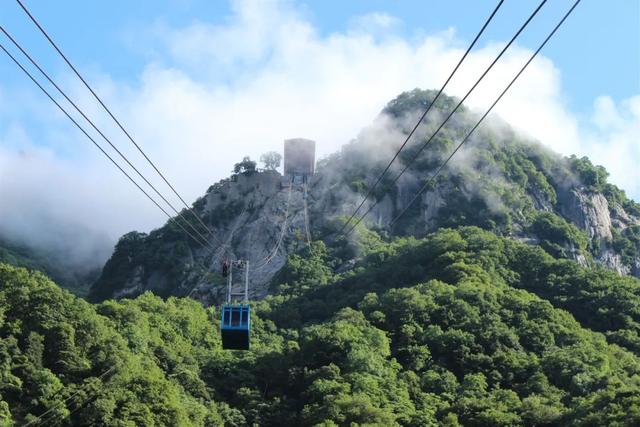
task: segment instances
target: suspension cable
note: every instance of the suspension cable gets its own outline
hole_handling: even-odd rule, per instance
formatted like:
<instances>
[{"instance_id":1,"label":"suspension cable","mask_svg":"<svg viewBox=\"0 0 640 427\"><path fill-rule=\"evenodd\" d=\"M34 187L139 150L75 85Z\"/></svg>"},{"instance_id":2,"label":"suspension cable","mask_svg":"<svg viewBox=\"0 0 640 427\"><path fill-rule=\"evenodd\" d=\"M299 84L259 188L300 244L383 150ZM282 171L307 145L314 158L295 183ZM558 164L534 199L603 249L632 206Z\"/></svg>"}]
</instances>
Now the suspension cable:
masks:
<instances>
[{"instance_id":1,"label":"suspension cable","mask_svg":"<svg viewBox=\"0 0 640 427\"><path fill-rule=\"evenodd\" d=\"M186 297L191 297L202 281L206 276L212 270L214 261L216 256L216 251L212 251L210 263L211 267L204 267L205 272L201 275L190 290ZM229 237L225 240L230 242L233 238L233 236L239 227L240 225L240 221L247 209L248 205L245 203L243 210L238 216L236 223L229 233ZM225 251L224 249L227 245L227 243L223 243L218 249L222 248L224 252L230 253L232 260L235 256L232 250Z\"/></svg>"},{"instance_id":2,"label":"suspension cable","mask_svg":"<svg viewBox=\"0 0 640 427\"><path fill-rule=\"evenodd\" d=\"M369 189L364 198L353 213L343 225L337 234L342 233L347 226L358 213L366 201L373 193L375 189L389 170L396 159L400 154L424 120L429 112L440 96L458 69L466 58L497 12L503 4L504 0L500 0L495 8L473 40L436 95L407 136L402 144L393 157L376 180L372 187Z\"/></svg>"},{"instance_id":3,"label":"suspension cable","mask_svg":"<svg viewBox=\"0 0 640 427\"><path fill-rule=\"evenodd\" d=\"M287 199L287 203L284 218L279 237L273 249L269 251L268 255L257 263L258 265L252 269L255 271L261 269L270 263L272 259L276 256L279 249L283 240L288 220L290 207L291 198L293 183L293 177L289 184L289 189Z\"/></svg>"},{"instance_id":4,"label":"suspension cable","mask_svg":"<svg viewBox=\"0 0 640 427\"><path fill-rule=\"evenodd\" d=\"M185 201L183 197L179 194L175 188L149 157L116 117L92 88L45 30L20 0L16 0L20 7L27 15L71 69L98 102L132 143L168 186L172 191L180 200L187 209L206 230L211 233L210 229Z\"/></svg>"},{"instance_id":5,"label":"suspension cable","mask_svg":"<svg viewBox=\"0 0 640 427\"><path fill-rule=\"evenodd\" d=\"M39 425L42 423L49 421L57 415L54 414L48 418L44 420L42 419L54 410L61 405L66 406L66 403L72 399L80 394L83 390L82 386L81 388L73 393L62 401L55 404L39 416L26 423L23 427L27 427L33 425ZM106 376L115 370L117 366L112 366L101 374L100 376L96 377L98 380L102 380ZM94 398L98 394L100 389L93 394Z\"/></svg>"},{"instance_id":6,"label":"suspension cable","mask_svg":"<svg viewBox=\"0 0 640 427\"><path fill-rule=\"evenodd\" d=\"M533 60L577 6L581 0L577 0L542 43L507 86L488 109L466 135L449 156L438 168L435 172L424 184L414 196L403 210L391 221L390 226L392 227L417 199L431 184L461 147L465 144L471 135L492 110L495 106L516 81Z\"/></svg>"},{"instance_id":7,"label":"suspension cable","mask_svg":"<svg viewBox=\"0 0 640 427\"><path fill-rule=\"evenodd\" d=\"M542 1L515 34L507 44L500 52L490 65L485 70L479 78L444 120L430 137L413 156L391 183L391 186L395 185L400 178L409 168L415 161L422 152L431 142L439 132L456 112L468 97L475 89L497 62L537 14L540 10L547 0ZM354 224L347 232L343 232L344 237L349 235L357 226L379 202L377 199Z\"/></svg>"},{"instance_id":8,"label":"suspension cable","mask_svg":"<svg viewBox=\"0 0 640 427\"><path fill-rule=\"evenodd\" d=\"M304 210L304 222L306 242L307 245L310 249L312 240L311 238L309 220L308 207L308 203L307 199L308 195L308 189L306 181L304 185L303 212Z\"/></svg>"},{"instance_id":9,"label":"suspension cable","mask_svg":"<svg viewBox=\"0 0 640 427\"><path fill-rule=\"evenodd\" d=\"M5 35L37 69L53 86L74 108L91 126L116 152L137 174L177 215L193 231L204 241L209 244L207 237L202 234L200 230L196 229L164 196L129 160L93 122L69 97L41 67L23 47L7 32L5 28L0 25L0 29Z\"/></svg>"},{"instance_id":10,"label":"suspension cable","mask_svg":"<svg viewBox=\"0 0 640 427\"><path fill-rule=\"evenodd\" d=\"M0 47L11 59L29 78L64 114L114 165L150 200L171 220L174 220L169 213L134 180L89 134L53 97L10 52L6 48L0 41ZM192 234L178 222L175 222L180 228L196 242L202 245L204 243L197 237Z\"/></svg>"}]
</instances>

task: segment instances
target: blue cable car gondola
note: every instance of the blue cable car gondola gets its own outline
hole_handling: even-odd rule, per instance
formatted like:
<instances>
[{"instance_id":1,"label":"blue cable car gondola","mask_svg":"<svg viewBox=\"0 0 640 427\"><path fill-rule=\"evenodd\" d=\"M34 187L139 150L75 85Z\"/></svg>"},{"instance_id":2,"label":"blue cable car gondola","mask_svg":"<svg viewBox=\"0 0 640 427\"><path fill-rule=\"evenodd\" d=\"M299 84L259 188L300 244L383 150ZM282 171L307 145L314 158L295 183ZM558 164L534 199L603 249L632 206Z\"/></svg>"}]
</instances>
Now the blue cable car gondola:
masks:
<instances>
[{"instance_id":1,"label":"blue cable car gondola","mask_svg":"<svg viewBox=\"0 0 640 427\"><path fill-rule=\"evenodd\" d=\"M227 298L227 304L222 306L221 321L221 333L223 349L242 350L249 350L250 346L250 331L251 327L250 310L250 306L248 303L248 275L249 265L248 261L239 261L231 262L225 261L223 265L223 276L227 276L228 283ZM238 293L233 293L233 269L234 265L245 269L244 292ZM243 303L232 304L234 297L243 297Z\"/></svg>"},{"instance_id":2,"label":"blue cable car gondola","mask_svg":"<svg viewBox=\"0 0 640 427\"><path fill-rule=\"evenodd\" d=\"M222 343L224 349L246 350L250 349L250 330L251 326L250 313L250 306L246 304L235 305L227 304L222 307L221 327Z\"/></svg>"}]
</instances>

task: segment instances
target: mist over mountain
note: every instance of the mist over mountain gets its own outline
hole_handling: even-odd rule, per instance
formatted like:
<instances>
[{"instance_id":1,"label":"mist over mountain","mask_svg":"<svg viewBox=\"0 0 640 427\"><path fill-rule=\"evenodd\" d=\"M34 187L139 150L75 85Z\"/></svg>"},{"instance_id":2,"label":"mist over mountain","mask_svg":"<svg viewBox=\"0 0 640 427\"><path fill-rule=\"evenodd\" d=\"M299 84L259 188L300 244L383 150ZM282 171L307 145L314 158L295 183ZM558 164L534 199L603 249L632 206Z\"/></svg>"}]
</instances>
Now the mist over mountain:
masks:
<instances>
[{"instance_id":1,"label":"mist over mountain","mask_svg":"<svg viewBox=\"0 0 640 427\"><path fill-rule=\"evenodd\" d=\"M32 205L30 209L16 211L13 203L13 197L2 193L4 203L0 208L0 262L7 262L11 264L36 269L44 272L62 286L82 295L86 294L90 286L96 279L104 263L108 259L113 241L106 234L98 232L75 221L75 217L62 219L42 206Z\"/></svg>"},{"instance_id":2,"label":"mist over mountain","mask_svg":"<svg viewBox=\"0 0 640 427\"><path fill-rule=\"evenodd\" d=\"M622 190L606 182L607 171L584 158L563 158L534 141L522 137L498 117L491 117L453 159L437 180L391 229L388 224L403 210L428 176L439 166L478 119L477 113L464 108L453 117L396 183L391 181L415 155L424 141L458 101L443 95L407 147L361 210L360 215L373 203L378 202L362 224L390 238L397 236L421 237L442 227L477 226L500 235L539 245L554 256L576 260L583 266L602 265L624 275L640 276L640 205L627 198ZM123 237L92 290L95 299L138 295L149 289L162 296L187 294L195 287L201 299L210 304L220 302L224 292L224 283L217 276L224 256L255 261L265 258L279 237L287 204L287 191L281 188L281 177L274 171L237 174L214 185L194 205L194 211L229 248L226 252L220 249L212 253L184 236L173 223L147 234L131 233ZM309 185L309 211L312 237L328 235L340 228L340 218L351 215L436 93L417 89L402 94L388 104L374 122L339 152L319 161L316 173ZM293 191L283 242L269 265L251 274L251 294L259 299L267 295L269 282L285 263L289 255L301 249L304 224L302 191Z\"/></svg>"},{"instance_id":3,"label":"mist over mountain","mask_svg":"<svg viewBox=\"0 0 640 427\"><path fill-rule=\"evenodd\" d=\"M69 252L53 252L5 240L0 240L0 262L43 272L53 279L61 286L73 292L77 295L85 296L88 292L90 285L96 280L100 273L100 267L95 258L86 264L81 264L78 258L68 258Z\"/></svg>"}]
</instances>

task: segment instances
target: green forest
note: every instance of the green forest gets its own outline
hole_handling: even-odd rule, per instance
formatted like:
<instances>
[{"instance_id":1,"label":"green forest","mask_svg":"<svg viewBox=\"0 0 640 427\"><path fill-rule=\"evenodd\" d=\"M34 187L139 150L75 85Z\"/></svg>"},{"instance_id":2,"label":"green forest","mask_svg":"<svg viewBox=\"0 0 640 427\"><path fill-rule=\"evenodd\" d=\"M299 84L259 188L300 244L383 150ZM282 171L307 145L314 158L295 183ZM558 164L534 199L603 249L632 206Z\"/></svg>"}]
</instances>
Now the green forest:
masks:
<instances>
[{"instance_id":1,"label":"green forest","mask_svg":"<svg viewBox=\"0 0 640 427\"><path fill-rule=\"evenodd\" d=\"M96 280L64 271L51 258L0 243L0 426L70 426L633 426L640 425L640 280L633 276L640 253L640 206L608 181L608 171L585 158L564 158L517 136L508 126L501 133L488 126L467 151L468 162L446 169L428 191L434 210L427 222L424 206L415 205L393 228L363 220L348 238L338 232L347 218L339 214L352 195L363 196L386 162L370 158L371 145L357 140L320 162L309 191L312 243L305 246L299 229L283 240L286 255L265 285L266 298L252 302L251 351L222 350L219 299L179 297L198 287L199 295L219 295L225 281L218 270L204 268L205 252L182 232L175 218L147 234L133 231L121 237ZM195 214L219 232L245 218L245 228L265 214L267 200L281 193L279 173L259 170L247 157L237 164L232 177L214 185L193 205ZM395 208L402 205L401 193L421 185L475 117L464 108L457 121L436 138L433 146L418 155L407 182L395 186L387 176L372 195L382 203L387 194ZM432 101L435 91L413 90L390 102L383 112L395 120ZM272 197L256 198L259 186L274 187ZM447 110L456 99L443 95L436 108ZM611 222L607 230L595 227L603 217ZM409 165L414 146L399 159ZM239 240L229 239L229 247L238 251ZM618 259L618 271L606 260Z\"/></svg>"},{"instance_id":2,"label":"green forest","mask_svg":"<svg viewBox=\"0 0 640 427\"><path fill-rule=\"evenodd\" d=\"M59 287L42 273L0 263L0 425L193 426L293 425L312 426L517 426L629 426L640 425L640 280L600 268L584 268L571 260L556 258L539 246L530 246L476 227L443 228L422 238L402 237L388 241L360 226L355 240L319 241L293 255L272 282L270 296L253 304L251 352L221 350L218 310L188 298L160 298L148 292L136 298L91 304ZM344 273L335 267L357 254L356 264Z\"/></svg>"},{"instance_id":3,"label":"green forest","mask_svg":"<svg viewBox=\"0 0 640 427\"><path fill-rule=\"evenodd\" d=\"M640 427L640 167L640 24L640 2L404 1L311 2L302 0L46 1L17 0L0 5L0 209L0 427Z\"/></svg>"}]
</instances>

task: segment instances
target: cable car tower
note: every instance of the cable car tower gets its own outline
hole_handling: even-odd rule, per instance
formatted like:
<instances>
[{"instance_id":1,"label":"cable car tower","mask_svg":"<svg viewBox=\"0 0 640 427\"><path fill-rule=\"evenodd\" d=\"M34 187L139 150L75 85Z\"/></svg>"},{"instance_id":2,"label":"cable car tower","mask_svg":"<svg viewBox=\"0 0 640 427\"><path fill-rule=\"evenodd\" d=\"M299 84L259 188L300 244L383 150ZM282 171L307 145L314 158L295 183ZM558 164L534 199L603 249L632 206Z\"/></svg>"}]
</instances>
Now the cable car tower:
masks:
<instances>
[{"instance_id":1,"label":"cable car tower","mask_svg":"<svg viewBox=\"0 0 640 427\"><path fill-rule=\"evenodd\" d=\"M315 164L315 141L302 138L296 138L292 139L288 139L284 141L284 174L282 182L283 188L290 185L299 187L303 189L305 200L306 198L308 178L314 174Z\"/></svg>"},{"instance_id":2,"label":"cable car tower","mask_svg":"<svg viewBox=\"0 0 640 427\"><path fill-rule=\"evenodd\" d=\"M224 261L223 268L223 274L227 279L227 303L222 307L221 320L221 332L223 349L248 350L250 346L251 312L249 302L248 288L249 282L249 260L238 260L236 261ZM243 276L244 288L243 292L234 292L233 271L234 267L241 270L241 277ZM236 302L236 298L243 298L240 303Z\"/></svg>"},{"instance_id":3,"label":"cable car tower","mask_svg":"<svg viewBox=\"0 0 640 427\"><path fill-rule=\"evenodd\" d=\"M221 321L221 332L223 349L249 350L250 346L251 313L248 294L249 282L249 260L238 260L234 261L224 260L222 274L227 280L227 302L222 306ZM307 241L310 241L307 222L307 185L309 176L313 175L315 167L315 142L307 139L298 138L285 140L284 145L284 174L281 186L289 188L289 197L294 187L300 187L304 195L305 226L307 230ZM277 251L284 235L287 217L285 220L280 237L271 255L264 259L262 263L257 266L258 269L269 263ZM241 270L240 275L243 279L244 288L242 292L234 292L234 268ZM287 216L289 208L290 196L287 205ZM236 298L241 298L240 303Z\"/></svg>"}]
</instances>

